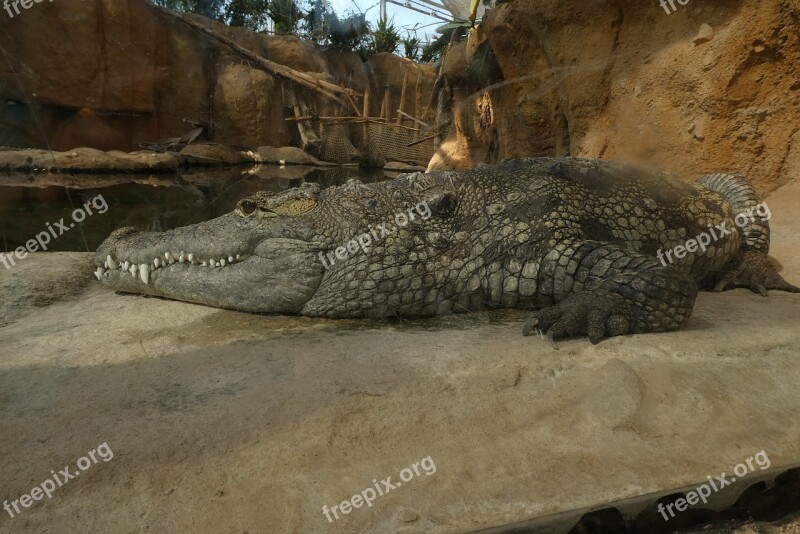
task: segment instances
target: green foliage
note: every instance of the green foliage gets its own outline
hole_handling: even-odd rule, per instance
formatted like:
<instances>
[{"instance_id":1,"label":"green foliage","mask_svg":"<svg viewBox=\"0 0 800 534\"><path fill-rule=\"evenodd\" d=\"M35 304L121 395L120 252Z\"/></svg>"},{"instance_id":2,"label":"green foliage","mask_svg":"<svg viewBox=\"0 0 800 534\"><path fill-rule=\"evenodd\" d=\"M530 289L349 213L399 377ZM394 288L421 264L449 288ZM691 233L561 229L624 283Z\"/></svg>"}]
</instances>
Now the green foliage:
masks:
<instances>
[{"instance_id":1,"label":"green foliage","mask_svg":"<svg viewBox=\"0 0 800 534\"><path fill-rule=\"evenodd\" d=\"M382 52L395 53L401 41L401 38L393 22L384 18L379 20L376 28L372 33L369 45L368 52L373 54Z\"/></svg>"},{"instance_id":2,"label":"green foliage","mask_svg":"<svg viewBox=\"0 0 800 534\"><path fill-rule=\"evenodd\" d=\"M426 44L422 49L420 56L420 61L423 63L430 63L438 61L441 57L443 52L447 46L447 41L440 39L433 41Z\"/></svg>"},{"instance_id":3,"label":"green foliage","mask_svg":"<svg viewBox=\"0 0 800 534\"><path fill-rule=\"evenodd\" d=\"M270 5L275 0L231 0L225 7L223 20L231 26L244 27L256 30L266 28L269 17L268 10ZM277 20L274 26L278 27Z\"/></svg>"},{"instance_id":4,"label":"green foliage","mask_svg":"<svg viewBox=\"0 0 800 534\"><path fill-rule=\"evenodd\" d=\"M326 0L297 0L152 0L155 4L178 11L198 13L233 26L244 27L257 31L265 31L271 19L275 33L295 34L315 41L319 44L341 50L353 51L365 56L381 52L396 53L401 44L404 56L413 60L434 61L441 53L438 47L423 46L417 35L408 34L405 38L401 37L392 20L380 19L373 31L363 13L348 12L342 18L332 10ZM300 2L307 6L307 10L301 9Z\"/></svg>"},{"instance_id":5,"label":"green foliage","mask_svg":"<svg viewBox=\"0 0 800 534\"><path fill-rule=\"evenodd\" d=\"M328 3L323 0L311 0L308 11L304 17L304 23L305 37L313 40L323 46L327 46L343 51L347 50L356 52L364 56L380 51L389 46L392 39L395 39L393 49L396 49L400 39L393 25L384 21L374 33L362 13L347 12L345 16L340 17L332 10L328 8ZM376 48L376 32L378 45L381 48Z\"/></svg>"},{"instance_id":6,"label":"green foliage","mask_svg":"<svg viewBox=\"0 0 800 534\"><path fill-rule=\"evenodd\" d=\"M245 27L257 31L264 31L267 27L268 21L272 19L276 33L295 33L304 14L295 0L152 0L156 4L177 11L197 13L207 17L221 21L231 26Z\"/></svg>"},{"instance_id":7,"label":"green foliage","mask_svg":"<svg viewBox=\"0 0 800 534\"><path fill-rule=\"evenodd\" d=\"M350 50L363 53L366 48L366 42L370 33L370 27L365 18L364 14L349 12L341 18L332 10L328 9L327 4L324 0L312 0L308 10L304 17L304 23L305 37L315 41L322 46L328 46L340 50Z\"/></svg>"},{"instance_id":8,"label":"green foliage","mask_svg":"<svg viewBox=\"0 0 800 534\"><path fill-rule=\"evenodd\" d=\"M197 13L210 18L221 20L222 16L223 0L152 0L156 4L177 11Z\"/></svg>"},{"instance_id":9,"label":"green foliage","mask_svg":"<svg viewBox=\"0 0 800 534\"><path fill-rule=\"evenodd\" d=\"M274 22L274 29L276 33L291 34L296 34L302 21L304 16L303 12L294 0L266 0L266 11L269 17ZM259 0L250 0L254 2Z\"/></svg>"},{"instance_id":10,"label":"green foliage","mask_svg":"<svg viewBox=\"0 0 800 534\"><path fill-rule=\"evenodd\" d=\"M466 28L462 27L455 27L444 30L440 36L435 40L430 42L423 47L421 54L420 61L424 63L428 63L438 61L452 39L458 40L466 35ZM453 36L454 32L456 34L455 39Z\"/></svg>"},{"instance_id":11,"label":"green foliage","mask_svg":"<svg viewBox=\"0 0 800 534\"><path fill-rule=\"evenodd\" d=\"M326 15L328 14L327 3L325 0L311 0L309 7L303 18L303 25L307 38L315 41L320 44L324 44L327 40L328 32L328 21Z\"/></svg>"},{"instance_id":12,"label":"green foliage","mask_svg":"<svg viewBox=\"0 0 800 534\"><path fill-rule=\"evenodd\" d=\"M364 14L348 13L346 17L341 19L333 12L331 12L328 21L328 38L331 46L341 50L349 50L361 52L366 48L366 44L370 31L369 25L366 21Z\"/></svg>"},{"instance_id":13,"label":"green foliage","mask_svg":"<svg viewBox=\"0 0 800 534\"><path fill-rule=\"evenodd\" d=\"M403 46L404 52L404 56L415 61L419 61L420 51L420 46L421 42L419 38L416 37L416 35L413 36L409 33L406 37L401 40Z\"/></svg>"}]
</instances>

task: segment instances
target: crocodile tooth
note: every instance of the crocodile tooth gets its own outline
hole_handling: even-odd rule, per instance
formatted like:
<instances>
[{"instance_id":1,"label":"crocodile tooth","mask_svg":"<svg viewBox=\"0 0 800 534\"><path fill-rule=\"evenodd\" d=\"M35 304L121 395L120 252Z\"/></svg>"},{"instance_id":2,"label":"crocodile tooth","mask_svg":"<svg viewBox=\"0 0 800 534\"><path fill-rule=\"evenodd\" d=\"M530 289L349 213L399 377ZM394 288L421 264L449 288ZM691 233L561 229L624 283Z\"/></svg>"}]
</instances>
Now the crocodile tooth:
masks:
<instances>
[{"instance_id":1,"label":"crocodile tooth","mask_svg":"<svg viewBox=\"0 0 800 534\"><path fill-rule=\"evenodd\" d=\"M226 258L225 260L224 258L219 261L219 265L222 267L224 267L227 263Z\"/></svg>"},{"instance_id":2,"label":"crocodile tooth","mask_svg":"<svg viewBox=\"0 0 800 534\"><path fill-rule=\"evenodd\" d=\"M139 267L139 274L140 278L145 284L149 284L150 272L150 268L149 264L142 263Z\"/></svg>"},{"instance_id":3,"label":"crocodile tooth","mask_svg":"<svg viewBox=\"0 0 800 534\"><path fill-rule=\"evenodd\" d=\"M234 264L234 258L233 256L229 256L228 259L228 263L232 264L233 262Z\"/></svg>"},{"instance_id":4,"label":"crocodile tooth","mask_svg":"<svg viewBox=\"0 0 800 534\"><path fill-rule=\"evenodd\" d=\"M164 255L165 260L168 261L172 258L172 256L170 252L165 252Z\"/></svg>"},{"instance_id":5,"label":"crocodile tooth","mask_svg":"<svg viewBox=\"0 0 800 534\"><path fill-rule=\"evenodd\" d=\"M188 261L192 264L196 263L195 262L195 255L192 253L191 252L188 256Z\"/></svg>"},{"instance_id":6,"label":"crocodile tooth","mask_svg":"<svg viewBox=\"0 0 800 534\"><path fill-rule=\"evenodd\" d=\"M185 253L183 252L181 252L179 256L178 261L181 263L185 263L186 259Z\"/></svg>"},{"instance_id":7,"label":"crocodile tooth","mask_svg":"<svg viewBox=\"0 0 800 534\"><path fill-rule=\"evenodd\" d=\"M240 254L236 254L235 258L237 259L235 260L239 260L241 257L241 255Z\"/></svg>"},{"instance_id":8,"label":"crocodile tooth","mask_svg":"<svg viewBox=\"0 0 800 534\"><path fill-rule=\"evenodd\" d=\"M156 258L153 260L154 268L156 268L157 269L161 267L162 263L163 262L159 259L161 258Z\"/></svg>"},{"instance_id":9,"label":"crocodile tooth","mask_svg":"<svg viewBox=\"0 0 800 534\"><path fill-rule=\"evenodd\" d=\"M135 278L138 270L138 267L135 263L133 266L132 264L129 270L130 274Z\"/></svg>"},{"instance_id":10,"label":"crocodile tooth","mask_svg":"<svg viewBox=\"0 0 800 534\"><path fill-rule=\"evenodd\" d=\"M126 271L128 271L130 267L130 263L129 261L125 261L122 265L122 269Z\"/></svg>"},{"instance_id":11,"label":"crocodile tooth","mask_svg":"<svg viewBox=\"0 0 800 534\"><path fill-rule=\"evenodd\" d=\"M201 264L201 266L207 266L207 262L205 261L204 260Z\"/></svg>"},{"instance_id":12,"label":"crocodile tooth","mask_svg":"<svg viewBox=\"0 0 800 534\"><path fill-rule=\"evenodd\" d=\"M105 269L102 267L97 267L96 272L95 270L94 274L98 281L99 281L105 272Z\"/></svg>"},{"instance_id":13,"label":"crocodile tooth","mask_svg":"<svg viewBox=\"0 0 800 534\"><path fill-rule=\"evenodd\" d=\"M111 256L112 255L107 255L106 263L108 268L112 270L116 269L117 267L117 262L115 262Z\"/></svg>"}]
</instances>

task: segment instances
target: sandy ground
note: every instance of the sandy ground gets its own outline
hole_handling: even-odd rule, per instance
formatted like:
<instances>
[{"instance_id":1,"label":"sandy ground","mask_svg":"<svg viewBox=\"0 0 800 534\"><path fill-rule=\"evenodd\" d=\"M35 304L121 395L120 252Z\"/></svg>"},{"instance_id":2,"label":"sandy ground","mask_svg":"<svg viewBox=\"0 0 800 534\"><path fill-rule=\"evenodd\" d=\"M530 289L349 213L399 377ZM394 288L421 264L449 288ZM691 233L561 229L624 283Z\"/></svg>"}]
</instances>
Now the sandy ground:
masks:
<instances>
[{"instance_id":1,"label":"sandy ground","mask_svg":"<svg viewBox=\"0 0 800 534\"><path fill-rule=\"evenodd\" d=\"M13 518L0 509L0 532L250 532L461 532L482 529L700 483L764 450L773 469L800 464L800 330L800 296L774 292L766 299L744 290L701 294L689 326L680 332L613 338L593 347L585 338L561 342L558 352L545 341L519 335L524 312L504 311L398 323L362 323L244 314L177 302L114 294L91 282L88 254L35 254L10 271L0 269L0 461L0 500L15 500L56 473L106 442L114 457L95 464ZM800 284L800 185L793 183L767 199L773 214L773 254L790 280ZM322 512L388 477L396 488L330 523ZM399 485L401 470L430 456L426 470ZM737 495L750 485L743 479L726 490Z\"/></svg>"}]
</instances>

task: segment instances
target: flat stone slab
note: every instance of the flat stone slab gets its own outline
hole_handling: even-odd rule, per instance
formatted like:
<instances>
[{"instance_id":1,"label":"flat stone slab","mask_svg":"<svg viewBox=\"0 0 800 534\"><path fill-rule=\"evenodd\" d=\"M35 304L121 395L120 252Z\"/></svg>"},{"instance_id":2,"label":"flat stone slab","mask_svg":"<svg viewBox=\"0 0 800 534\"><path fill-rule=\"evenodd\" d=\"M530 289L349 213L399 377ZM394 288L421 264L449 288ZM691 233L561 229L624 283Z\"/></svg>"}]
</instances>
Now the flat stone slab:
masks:
<instances>
[{"instance_id":1,"label":"flat stone slab","mask_svg":"<svg viewBox=\"0 0 800 534\"><path fill-rule=\"evenodd\" d=\"M143 172L174 172L178 170L179 162L172 154L143 151L128 153L117 151L106 152L90 148L78 148L64 152L58 152L36 149L0 151L0 171L12 172L17 171L42 172L58 170L70 172L124 173Z\"/></svg>"},{"instance_id":2,"label":"flat stone slab","mask_svg":"<svg viewBox=\"0 0 800 534\"><path fill-rule=\"evenodd\" d=\"M74 173L175 173L186 167L228 166L256 163L255 157L247 153L225 145L205 143L197 143L186 146L180 153L166 152L139 151L128 153L117 151L105 151L89 148L79 148L64 152L59 152L37 149L11 150L0 150L0 172L9 173L19 172L34 173L44 173L58 171Z\"/></svg>"},{"instance_id":3,"label":"flat stone slab","mask_svg":"<svg viewBox=\"0 0 800 534\"><path fill-rule=\"evenodd\" d=\"M256 154L257 161L264 163L269 163L281 165L327 166L339 166L334 163L322 161L300 149L295 147L278 147L262 146L257 149Z\"/></svg>"},{"instance_id":4,"label":"flat stone slab","mask_svg":"<svg viewBox=\"0 0 800 534\"><path fill-rule=\"evenodd\" d=\"M701 293L689 325L679 332L617 337L592 346L585 338L560 342L558 351L541 338L520 336L524 311L500 311L396 323L322 320L299 317L253 315L158 299L116 294L91 281L88 254L34 254L10 270L0 271L0 419L0 499L15 499L105 441L114 453L13 519L0 512L0 531L133 531L447 533L479 530L699 484L764 451L773 469L800 464L800 330L800 295L772 292L767 299L743 289L722 293ZM789 281L800 282L800 215L790 210L800 199L800 187L793 184L767 200L773 214L773 252ZM389 477L395 489L329 523L323 512ZM421 473L396 484L415 462ZM731 490L744 491L750 484L743 478Z\"/></svg>"},{"instance_id":5,"label":"flat stone slab","mask_svg":"<svg viewBox=\"0 0 800 534\"><path fill-rule=\"evenodd\" d=\"M244 152L225 145L217 144L206 144L199 143L187 145L176 157L183 165L196 166L209 166L232 165L250 164L256 162L254 156Z\"/></svg>"},{"instance_id":6,"label":"flat stone slab","mask_svg":"<svg viewBox=\"0 0 800 534\"><path fill-rule=\"evenodd\" d=\"M385 164L383 168L385 171L402 172L425 172L425 167L404 162L392 161Z\"/></svg>"}]
</instances>

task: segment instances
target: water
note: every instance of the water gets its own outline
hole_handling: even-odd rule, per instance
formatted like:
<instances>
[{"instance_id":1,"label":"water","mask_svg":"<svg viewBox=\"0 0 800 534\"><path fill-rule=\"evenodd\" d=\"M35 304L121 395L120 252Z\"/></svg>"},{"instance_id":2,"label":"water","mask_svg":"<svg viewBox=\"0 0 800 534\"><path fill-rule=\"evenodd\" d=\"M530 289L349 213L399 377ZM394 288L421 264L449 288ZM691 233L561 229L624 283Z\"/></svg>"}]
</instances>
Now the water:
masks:
<instances>
[{"instance_id":1,"label":"water","mask_svg":"<svg viewBox=\"0 0 800 534\"><path fill-rule=\"evenodd\" d=\"M33 178L19 174L0 174L0 250L9 251L21 246L62 219L69 226L74 209L101 194L108 206L106 213L95 213L50 242L48 251L93 251L116 228L134 226L143 230L161 231L204 221L231 211L240 199L260 190L279 192L306 182L317 182L323 187L344 184L349 178L357 178L365 182L375 182L390 178L383 171L371 172L353 168L339 167L328 169L315 169L304 167L257 166L250 168L217 169L180 175L145 176L129 175L37 175Z\"/></svg>"}]
</instances>

